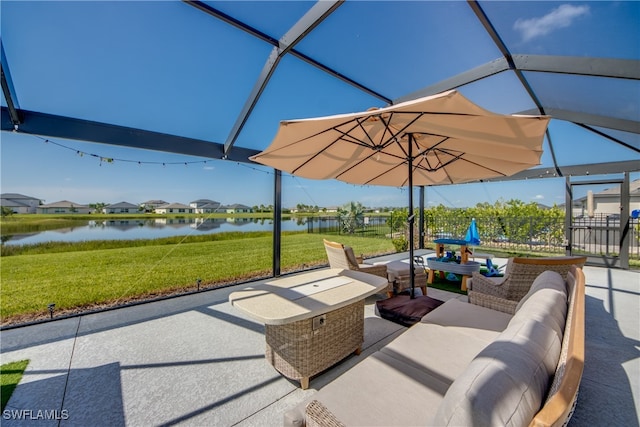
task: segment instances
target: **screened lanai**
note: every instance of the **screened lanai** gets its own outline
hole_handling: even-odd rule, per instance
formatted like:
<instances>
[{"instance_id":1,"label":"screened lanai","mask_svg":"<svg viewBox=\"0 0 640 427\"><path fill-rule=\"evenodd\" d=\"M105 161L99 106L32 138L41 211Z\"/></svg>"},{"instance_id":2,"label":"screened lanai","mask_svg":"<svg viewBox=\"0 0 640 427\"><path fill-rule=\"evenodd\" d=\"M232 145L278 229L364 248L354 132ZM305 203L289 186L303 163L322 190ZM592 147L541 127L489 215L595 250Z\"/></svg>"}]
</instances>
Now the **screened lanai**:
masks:
<instances>
[{"instance_id":1,"label":"screened lanai","mask_svg":"<svg viewBox=\"0 0 640 427\"><path fill-rule=\"evenodd\" d=\"M235 168L267 169L251 163L248 158L269 146L280 120L367 110L454 89L486 109L503 114L534 114L551 116L540 166L503 179L518 180L564 178L569 189L575 179L620 183L624 190L640 168L640 5L636 2L503 2L484 1L420 2L373 1L213 2L190 1L36 2L2 1L2 139L36 136L111 145L188 156L198 161L233 162ZM283 206L280 175L271 173L228 176L230 180L258 180L262 192L272 193L276 216ZM274 221L274 273L279 274L279 221Z\"/></svg>"},{"instance_id":2,"label":"screened lanai","mask_svg":"<svg viewBox=\"0 0 640 427\"><path fill-rule=\"evenodd\" d=\"M530 114L551 116L540 165L495 182L471 183L474 192L500 198L499 184L518 183L543 187L549 181L560 187L567 211L566 230L572 227L570 208L580 186L619 186L620 218L630 217L631 183L640 179L640 2L632 1L123 1L1 1L0 6L2 191L40 196L48 186L47 201L79 198L78 181L105 183L83 191L87 201L134 202L176 194L228 203L242 202L273 205L273 234L250 256L227 249L218 260L186 245L162 245L158 257L131 256L135 250L94 250L100 271L86 271L49 286L53 265L81 269L82 261L26 255L24 263L3 257L3 306L18 299L5 290L28 288L27 301L39 315L34 323L2 328L2 363L30 359L28 368L7 409L24 408L30 416L57 408L58 425L282 425L283 414L311 396L265 364L264 327L229 304L229 294L279 275L291 252L277 216L294 203L328 204L345 194L368 205L405 206L407 192L397 188L398 202L385 193L372 202L366 199L375 189L299 179L250 162L249 158L265 149L275 136L280 121L368 110L454 89L482 107L501 114ZM638 425L638 272L587 265L586 362L576 409L569 425ZM257 265L262 254L272 262L268 277L200 292L200 271L187 271L190 288L178 297L129 304L124 290L88 306L89 313L62 310L84 293L104 290L124 277L131 288L151 281L170 286L174 270L189 270L180 261L198 258L206 275L229 264ZM364 352L314 378L311 387L321 389L404 331L377 316L367 300ZM447 197L453 185L415 189L416 193ZM463 298L467 296L428 289L433 298ZM135 200L133 189L143 185L154 190ZM182 255L165 270L165 253ZM402 397L390 405L413 409ZM401 260L404 252L377 258ZM628 222L617 221L622 237Z\"/></svg>"}]
</instances>

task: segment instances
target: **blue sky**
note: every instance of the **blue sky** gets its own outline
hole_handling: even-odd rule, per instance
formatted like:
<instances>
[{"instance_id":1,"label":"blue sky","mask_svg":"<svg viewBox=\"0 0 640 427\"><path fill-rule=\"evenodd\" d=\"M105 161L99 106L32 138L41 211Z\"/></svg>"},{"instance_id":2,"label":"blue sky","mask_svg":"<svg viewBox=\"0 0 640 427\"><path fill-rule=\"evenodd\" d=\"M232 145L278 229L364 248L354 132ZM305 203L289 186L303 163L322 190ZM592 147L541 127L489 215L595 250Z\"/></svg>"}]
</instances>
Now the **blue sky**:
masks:
<instances>
[{"instance_id":1,"label":"blue sky","mask_svg":"<svg viewBox=\"0 0 640 427\"><path fill-rule=\"evenodd\" d=\"M21 108L148 129L223 143L268 56L270 47L180 2L1 2L2 39ZM65 199L80 203L129 201L133 203L154 199L186 203L199 198L250 205L273 203L272 171L267 168L199 158L7 132L0 133L1 191L27 194L52 202ZM465 2L446 2L372 2L347 2L299 46L300 50L394 99L498 58L500 54L473 17ZM482 2L485 9L513 52L550 55L593 56L640 59L639 24L639 2L518 2ZM285 57L235 144L263 150L274 136L280 120L350 112L383 105L381 101L327 77L300 61ZM550 205L564 203L564 178L518 182L457 185L427 188L427 203L458 207L515 198ZM300 203L330 207L357 200L367 206L406 206L407 189L356 186L333 181L315 181L283 176L283 202L286 207ZM570 123L551 121L558 162L565 165L630 159L638 155L620 147L601 150L602 139ZM312 4L308 2L212 2L216 7L279 39ZM519 112L534 106L513 75L504 74L460 88L464 95L486 108L501 113ZM601 87L587 79L563 83L577 107L596 114L600 100L613 88L620 117L637 120L640 108L637 86L620 80ZM399 32L413 43L410 47L390 46L386 32ZM425 37L419 26L433 28L442 38ZM411 67L406 66L406 55L422 50L430 54L413 57ZM551 166L550 152L545 148L541 165ZM386 51L384 64L370 49ZM547 76L530 76L543 87ZM101 162L100 157L116 159L111 163ZM384 17L385 29L375 23ZM440 16L456 16L445 22ZM383 78L400 73L402 78ZM549 99L563 94L548 93Z\"/></svg>"}]
</instances>

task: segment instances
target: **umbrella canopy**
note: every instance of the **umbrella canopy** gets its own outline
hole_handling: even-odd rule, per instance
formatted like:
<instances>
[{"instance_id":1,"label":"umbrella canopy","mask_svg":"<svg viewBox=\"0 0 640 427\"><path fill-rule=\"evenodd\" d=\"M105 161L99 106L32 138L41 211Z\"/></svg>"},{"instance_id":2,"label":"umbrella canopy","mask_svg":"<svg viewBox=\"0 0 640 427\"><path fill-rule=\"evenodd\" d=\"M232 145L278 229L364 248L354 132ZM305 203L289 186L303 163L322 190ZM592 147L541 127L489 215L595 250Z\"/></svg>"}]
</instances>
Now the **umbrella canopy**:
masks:
<instances>
[{"instance_id":1,"label":"umbrella canopy","mask_svg":"<svg viewBox=\"0 0 640 427\"><path fill-rule=\"evenodd\" d=\"M537 116L499 115L481 108L455 90L383 108L363 112L308 119L282 121L274 139L268 148L250 159L297 176L314 179L337 179L348 183L393 186L400 187L408 185L410 175L414 185L434 185L469 182L501 176L509 176L540 163L543 138L550 118ZM408 173L406 165L412 162L412 174Z\"/></svg>"},{"instance_id":2,"label":"umbrella canopy","mask_svg":"<svg viewBox=\"0 0 640 427\"><path fill-rule=\"evenodd\" d=\"M480 237L475 218L472 218L472 220L469 227L466 232L466 234L464 240L468 242L469 242L470 245L476 245L476 246L480 244Z\"/></svg>"},{"instance_id":3,"label":"umbrella canopy","mask_svg":"<svg viewBox=\"0 0 640 427\"><path fill-rule=\"evenodd\" d=\"M500 115L481 108L453 89L447 92L379 109L375 108L364 112L307 119L282 121L274 139L267 149L250 158L254 161L299 176L312 179L335 179L355 184L409 187L409 258L413 261L413 185L423 186L469 182L501 176L509 176L540 163L544 135L549 121L548 117L532 116ZM414 264L410 262L412 296Z\"/></svg>"}]
</instances>

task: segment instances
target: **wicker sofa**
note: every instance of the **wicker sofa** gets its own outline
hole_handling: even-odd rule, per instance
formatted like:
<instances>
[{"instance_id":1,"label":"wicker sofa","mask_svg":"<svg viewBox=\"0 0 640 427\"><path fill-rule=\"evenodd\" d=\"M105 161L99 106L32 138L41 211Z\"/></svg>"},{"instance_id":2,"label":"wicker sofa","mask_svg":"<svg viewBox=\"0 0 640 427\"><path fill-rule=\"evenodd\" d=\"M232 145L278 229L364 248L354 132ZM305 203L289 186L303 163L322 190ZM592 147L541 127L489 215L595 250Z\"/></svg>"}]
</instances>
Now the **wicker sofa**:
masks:
<instances>
[{"instance_id":1,"label":"wicker sofa","mask_svg":"<svg viewBox=\"0 0 640 427\"><path fill-rule=\"evenodd\" d=\"M517 306L513 315L453 299L430 312L419 322L284 415L284 425L289 426L351 426L464 425L539 426L562 425L571 415L581 378L584 359L584 278L581 268L573 267L565 280L556 272L545 272L536 278L530 290Z\"/></svg>"},{"instance_id":2,"label":"wicker sofa","mask_svg":"<svg viewBox=\"0 0 640 427\"><path fill-rule=\"evenodd\" d=\"M512 314L514 314L516 305L527 293L538 275L545 271L554 271L559 273L565 280L570 269L573 265L583 268L587 258L583 256L565 256L563 257L553 257L533 258L517 257L509 258L503 277L486 277L477 272L473 273L469 286L468 296L471 303Z\"/></svg>"}]
</instances>

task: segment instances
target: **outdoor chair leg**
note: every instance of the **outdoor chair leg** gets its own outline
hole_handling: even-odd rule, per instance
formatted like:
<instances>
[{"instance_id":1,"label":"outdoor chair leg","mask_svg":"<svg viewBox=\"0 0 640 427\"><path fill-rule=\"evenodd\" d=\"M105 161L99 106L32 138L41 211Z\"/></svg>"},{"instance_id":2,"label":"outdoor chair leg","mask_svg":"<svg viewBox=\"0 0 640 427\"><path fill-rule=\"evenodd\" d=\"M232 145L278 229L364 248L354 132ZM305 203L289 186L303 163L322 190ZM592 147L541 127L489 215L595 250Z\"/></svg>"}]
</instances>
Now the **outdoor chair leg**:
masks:
<instances>
[{"instance_id":1,"label":"outdoor chair leg","mask_svg":"<svg viewBox=\"0 0 640 427\"><path fill-rule=\"evenodd\" d=\"M304 377L300 379L300 383L302 391L303 390L305 390L309 388L309 377Z\"/></svg>"},{"instance_id":2,"label":"outdoor chair leg","mask_svg":"<svg viewBox=\"0 0 640 427\"><path fill-rule=\"evenodd\" d=\"M467 291L467 278L470 276L463 275L462 277L461 290L463 291Z\"/></svg>"}]
</instances>

